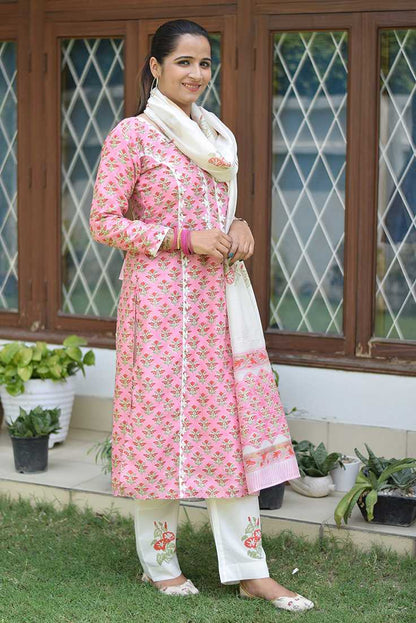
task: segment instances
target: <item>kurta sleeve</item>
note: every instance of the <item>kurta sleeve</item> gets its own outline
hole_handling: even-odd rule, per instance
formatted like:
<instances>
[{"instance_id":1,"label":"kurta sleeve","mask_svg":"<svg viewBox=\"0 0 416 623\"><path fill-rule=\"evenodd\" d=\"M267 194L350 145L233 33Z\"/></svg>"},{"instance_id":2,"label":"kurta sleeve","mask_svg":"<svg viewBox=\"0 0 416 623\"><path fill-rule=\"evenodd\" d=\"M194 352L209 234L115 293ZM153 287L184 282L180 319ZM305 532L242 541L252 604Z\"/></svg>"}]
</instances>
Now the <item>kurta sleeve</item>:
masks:
<instances>
[{"instance_id":1,"label":"kurta sleeve","mask_svg":"<svg viewBox=\"0 0 416 623\"><path fill-rule=\"evenodd\" d=\"M90 230L93 238L97 241L126 251L141 252L153 257L157 254L160 246L169 228L156 223L146 223L140 220L132 221L124 216L128 212L129 201L140 173L140 165L139 158L133 159L129 142L129 129L128 120L124 120L118 124L105 140L96 179L90 216ZM135 138L135 145L140 149L140 142Z\"/></svg>"}]
</instances>

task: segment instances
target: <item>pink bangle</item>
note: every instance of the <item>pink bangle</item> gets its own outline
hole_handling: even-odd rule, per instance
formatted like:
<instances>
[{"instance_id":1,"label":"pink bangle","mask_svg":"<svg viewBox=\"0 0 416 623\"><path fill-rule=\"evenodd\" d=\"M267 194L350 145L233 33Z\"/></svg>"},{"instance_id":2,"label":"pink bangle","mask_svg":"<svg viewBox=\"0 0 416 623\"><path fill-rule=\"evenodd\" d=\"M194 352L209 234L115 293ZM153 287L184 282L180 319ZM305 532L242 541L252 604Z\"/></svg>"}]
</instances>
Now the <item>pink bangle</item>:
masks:
<instances>
[{"instance_id":1,"label":"pink bangle","mask_svg":"<svg viewBox=\"0 0 416 623\"><path fill-rule=\"evenodd\" d=\"M194 254L194 251L191 240L191 236L192 230L188 230L188 247L190 254Z\"/></svg>"},{"instance_id":2,"label":"pink bangle","mask_svg":"<svg viewBox=\"0 0 416 623\"><path fill-rule=\"evenodd\" d=\"M190 230L184 229L181 232L181 248L184 254L189 255L193 252L190 241Z\"/></svg>"}]
</instances>

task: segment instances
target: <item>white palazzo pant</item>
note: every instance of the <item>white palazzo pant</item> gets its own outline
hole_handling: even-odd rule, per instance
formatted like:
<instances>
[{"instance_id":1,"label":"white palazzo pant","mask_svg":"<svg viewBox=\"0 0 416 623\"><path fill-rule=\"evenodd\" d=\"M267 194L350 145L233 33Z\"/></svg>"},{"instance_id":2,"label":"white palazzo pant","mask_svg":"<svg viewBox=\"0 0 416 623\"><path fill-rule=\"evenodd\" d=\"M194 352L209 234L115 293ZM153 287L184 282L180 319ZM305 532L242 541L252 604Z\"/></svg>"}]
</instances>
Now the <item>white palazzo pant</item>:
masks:
<instances>
[{"instance_id":1,"label":"white palazzo pant","mask_svg":"<svg viewBox=\"0 0 416 623\"><path fill-rule=\"evenodd\" d=\"M209 518L215 541L218 560L220 580L224 584L235 584L244 579L253 579L269 577L269 572L264 551L261 542L261 529L258 496L250 495L242 498L207 498L206 501ZM179 500L167 500L163 499L147 500L136 499L134 519L137 553L144 572L154 581L177 578L181 573L176 553L176 540L179 511Z\"/></svg>"}]
</instances>

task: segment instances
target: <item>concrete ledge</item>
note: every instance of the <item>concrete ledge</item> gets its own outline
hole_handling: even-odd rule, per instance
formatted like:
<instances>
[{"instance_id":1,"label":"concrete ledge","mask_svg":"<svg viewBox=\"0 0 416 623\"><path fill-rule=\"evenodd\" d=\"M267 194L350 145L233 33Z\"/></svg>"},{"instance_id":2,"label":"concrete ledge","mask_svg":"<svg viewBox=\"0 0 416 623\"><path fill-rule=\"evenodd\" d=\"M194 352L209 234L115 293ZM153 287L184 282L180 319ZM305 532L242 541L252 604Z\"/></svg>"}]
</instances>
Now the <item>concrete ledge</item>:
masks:
<instances>
[{"instance_id":1,"label":"concrete ledge","mask_svg":"<svg viewBox=\"0 0 416 623\"><path fill-rule=\"evenodd\" d=\"M20 496L29 500L52 502L58 509L72 502L82 509L88 507L98 513L118 512L123 516L132 518L134 513L134 499L112 496L110 476L102 473L100 466L95 464L94 453L87 453L93 444L107 437L106 432L77 429L71 429L68 439L49 451L48 471L38 474L20 474L15 471L11 443L6 431L0 432L0 493L7 494L14 500ZM416 555L416 524L408 528L378 525L365 522L357 507L354 511L348 525L338 529L335 524L333 514L336 506L343 493L335 492L324 498L309 498L299 495L287 485L281 510L261 510L263 533L274 536L284 530L288 530L311 541L329 535L337 539L348 540L367 551L373 544L380 544L402 554ZM193 501L183 500L180 509L180 521L188 520L196 527L209 521L205 501Z\"/></svg>"}]
</instances>

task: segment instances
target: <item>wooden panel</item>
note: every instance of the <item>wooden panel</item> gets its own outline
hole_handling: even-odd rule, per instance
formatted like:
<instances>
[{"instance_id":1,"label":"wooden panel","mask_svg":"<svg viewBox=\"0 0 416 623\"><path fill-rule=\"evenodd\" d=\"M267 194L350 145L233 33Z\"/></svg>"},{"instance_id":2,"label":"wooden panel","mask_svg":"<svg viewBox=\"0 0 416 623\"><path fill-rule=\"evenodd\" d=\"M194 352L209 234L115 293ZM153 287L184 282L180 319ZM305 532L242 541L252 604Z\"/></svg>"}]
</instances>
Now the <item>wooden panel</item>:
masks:
<instances>
[{"instance_id":1,"label":"wooden panel","mask_svg":"<svg viewBox=\"0 0 416 623\"><path fill-rule=\"evenodd\" d=\"M367 268L359 272L357 294L358 325L357 326L356 353L358 357L393 358L408 360L416 360L416 342L378 339L373 337L374 330L375 300L377 231L378 209L378 143L380 75L379 54L379 28L416 28L416 11L368 14L363 17L363 45L362 54L366 61L363 65L362 86L362 126L360 134L360 155L361 159L359 189L362 208L360 214L358 249L359 255L358 260L359 266Z\"/></svg>"},{"instance_id":2,"label":"wooden panel","mask_svg":"<svg viewBox=\"0 0 416 623\"><path fill-rule=\"evenodd\" d=\"M4 38L8 37L12 37L16 35L17 25L18 21L19 7L16 3L10 4L12 3L0 4L0 22L1 36Z\"/></svg>"},{"instance_id":3,"label":"wooden panel","mask_svg":"<svg viewBox=\"0 0 416 623\"><path fill-rule=\"evenodd\" d=\"M164 20L178 18L197 19L201 17L213 15L220 16L235 12L235 3L222 1L206 3L201 0L182 0L178 2L168 2L148 0L126 0L115 3L111 0L104 0L100 2L76 0L69 2L65 0L47 0L48 19L53 20L77 20L82 21L103 19L108 20L156 18L160 17Z\"/></svg>"},{"instance_id":4,"label":"wooden panel","mask_svg":"<svg viewBox=\"0 0 416 623\"><path fill-rule=\"evenodd\" d=\"M356 239L358 204L358 197L355 187L358 163L358 148L359 118L358 111L360 83L360 42L361 38L360 23L356 16L348 14L336 15L310 15L260 16L257 20L256 43L256 60L254 117L257 122L254 137L254 162L255 184L253 223L256 246L253 269L253 280L263 326L266 330L267 343L269 347L285 351L301 351L330 352L354 354L355 322L355 297L357 266ZM346 213L345 230L346 238L344 294L344 338L296 333L286 333L268 329L269 321L270 282L271 178L271 73L272 33L291 30L347 30L349 39L348 117L349 123L347 127L348 141L348 155L346 186Z\"/></svg>"},{"instance_id":5,"label":"wooden panel","mask_svg":"<svg viewBox=\"0 0 416 623\"><path fill-rule=\"evenodd\" d=\"M283 353L278 349L272 347L268 347L268 351L269 357L272 362L277 364L303 366L318 368L335 369L374 373L389 374L405 376L416 376L416 361L392 360L369 358L361 359L352 357L348 357L305 352L301 353Z\"/></svg>"},{"instance_id":6,"label":"wooden panel","mask_svg":"<svg viewBox=\"0 0 416 623\"><path fill-rule=\"evenodd\" d=\"M238 95L236 111L236 136L238 147L239 168L238 175L238 200L236 214L240 217L245 218L251 227L255 212L253 200L253 139L254 129L258 120L254 118L253 110L254 60L254 40L255 26L252 16L252 8L253 2L249 0L238 0L237 29L237 49L238 53L236 77L234 84ZM253 257L245 263L252 278L253 275ZM257 254L257 240L255 249Z\"/></svg>"},{"instance_id":7,"label":"wooden panel","mask_svg":"<svg viewBox=\"0 0 416 623\"><path fill-rule=\"evenodd\" d=\"M70 23L61 24L48 24L46 46L48 54L48 69L46 77L46 91L48 95L46 106L46 127L47 145L46 168L48 175L45 204L47 217L44 233L46 240L46 274L47 290L45 304L47 315L44 327L54 331L80 331L90 334L95 333L113 337L115 332L115 320L111 319L90 318L82 316L67 315L60 312L61 298L61 233L60 194L61 188L60 165L61 160L60 149L60 80L61 71L59 39L77 37L123 37L126 42L128 37L135 39L136 30L125 22L88 22L80 29L79 24ZM125 81L134 82L133 66L129 64L125 74ZM136 43L132 42L128 48L134 52ZM133 93L129 90L129 97L133 101ZM132 108L132 101L128 104Z\"/></svg>"},{"instance_id":8,"label":"wooden panel","mask_svg":"<svg viewBox=\"0 0 416 623\"><path fill-rule=\"evenodd\" d=\"M12 40L16 42L17 50L17 96L18 100L17 109L17 233L18 255L17 259L18 287L18 312L0 311L0 334L15 327L20 327L30 323L30 307L32 287L31 276L34 248L31 225L30 190L30 110L29 70L30 66L29 27L25 11L28 2L22 2L18 5L0 5L0 40Z\"/></svg>"},{"instance_id":9,"label":"wooden panel","mask_svg":"<svg viewBox=\"0 0 416 623\"><path fill-rule=\"evenodd\" d=\"M385 11L391 11L393 6L391 0L322 0L318 1L310 0L255 0L255 9L258 13L281 14L316 13L358 12ZM394 4L394 10L410 10L415 8L414 0L397 0Z\"/></svg>"},{"instance_id":10,"label":"wooden panel","mask_svg":"<svg viewBox=\"0 0 416 623\"><path fill-rule=\"evenodd\" d=\"M180 0L176 1L156 0L118 0L116 8L114 5L114 0L100 0L98 3L93 0L46 0L46 11L68 11L68 9L75 11L82 11L88 9L97 9L97 5L101 9L115 9L119 11L127 8L137 8L138 4L142 8L157 8L166 10L168 4L174 4L181 9L195 8L199 9L204 6L212 7L224 7L224 5L235 4L229 0L211 0L207 2L203 0Z\"/></svg>"}]
</instances>

